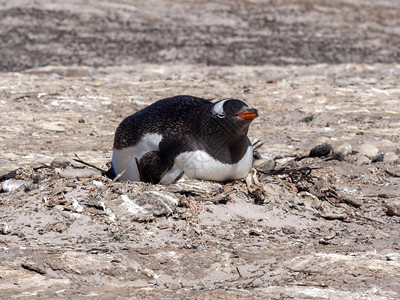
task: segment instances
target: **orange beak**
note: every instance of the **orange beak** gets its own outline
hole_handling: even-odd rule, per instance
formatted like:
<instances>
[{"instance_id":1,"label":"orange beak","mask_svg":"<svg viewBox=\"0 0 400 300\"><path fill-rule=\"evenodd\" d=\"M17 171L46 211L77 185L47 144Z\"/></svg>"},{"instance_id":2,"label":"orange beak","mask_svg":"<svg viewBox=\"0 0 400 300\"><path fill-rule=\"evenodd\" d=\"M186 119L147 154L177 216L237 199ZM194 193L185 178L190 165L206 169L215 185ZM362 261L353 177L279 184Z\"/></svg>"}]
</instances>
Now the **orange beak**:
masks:
<instances>
[{"instance_id":1,"label":"orange beak","mask_svg":"<svg viewBox=\"0 0 400 300\"><path fill-rule=\"evenodd\" d=\"M243 119L248 120L252 120L258 117L258 110L256 109L248 109L238 114L237 117Z\"/></svg>"}]
</instances>

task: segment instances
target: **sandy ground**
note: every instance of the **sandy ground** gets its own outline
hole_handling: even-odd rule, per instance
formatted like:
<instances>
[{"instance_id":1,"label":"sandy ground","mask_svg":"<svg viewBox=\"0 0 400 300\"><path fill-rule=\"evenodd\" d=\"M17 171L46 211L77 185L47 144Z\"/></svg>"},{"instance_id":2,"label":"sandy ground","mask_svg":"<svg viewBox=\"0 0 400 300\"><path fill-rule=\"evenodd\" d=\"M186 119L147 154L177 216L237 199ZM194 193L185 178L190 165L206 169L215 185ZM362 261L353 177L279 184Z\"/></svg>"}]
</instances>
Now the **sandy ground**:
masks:
<instances>
[{"instance_id":1,"label":"sandy ground","mask_svg":"<svg viewBox=\"0 0 400 300\"><path fill-rule=\"evenodd\" d=\"M293 63L314 63L310 65L272 65L270 60L255 61L253 66L236 66L232 58L228 66L207 65L205 49L191 52L187 39L181 43L187 51L176 50L175 63L156 63L161 60L127 54L119 58L106 49L103 56L92 54L84 45L99 45L91 22L97 18L111 29L114 18L124 16L145 31L153 17L175 16L169 21L177 28L194 28L182 25L189 21L202 28L234 30L235 34L249 22L248 17L240 19L240 12L253 16L281 18L279 24L297 23L301 17L315 26L318 19L309 16L339 10L337 6L321 2L298 15L298 6L307 7L310 3L300 1L280 6L255 1L214 4L198 1L192 4L203 9L196 20L182 13L189 10L183 2L169 7L165 1L151 14L151 2L145 3L142 11L121 1L101 2L95 7L90 0L77 11L72 4L42 1L42 7L16 1L14 5L1 1L2 13L19 12L7 22L21 35L8 33L11 41L29 32L20 28L22 13L29 19L36 15L56 25L42 28L61 28L82 36L82 51L69 51L74 44L61 41L46 31L41 35L33 35L20 47L12 46L16 54L0 61L5 72L0 73L0 258L0 298L140 299L396 299L400 297L400 178L400 89L398 85L400 70L394 46L398 40L398 28L388 25L399 21L391 17L398 9L392 2L380 1L375 6L363 5L360 12L370 12L369 30L374 34L380 29L375 50L386 55L362 56L361 64L349 63L350 56L336 64L322 58L321 53L344 53L329 46L327 52L314 49L312 61L289 53ZM250 139L263 141L251 173L246 179L223 183L191 180L168 186L129 182L115 182L73 160L76 156L105 170L110 160L114 130L124 117L159 99L180 94L189 94L213 100L229 97L241 99L260 110L260 116L251 124ZM357 1L346 1L347 15L336 13L355 24ZM363 26L347 27L340 21L335 25L348 30L335 36L344 40ZM333 147L323 155L309 155L312 148L325 143ZM224 53L231 41L224 40L211 48ZM157 40L157 29L146 32L147 43ZM19 52L36 44L37 51L24 56ZM360 42L368 50L370 40L365 34ZM251 45L260 45L245 34L243 38ZM129 40L126 29L116 40ZM206 38L206 32L199 31L196 42ZM58 63L76 66L39 66ZM389 8L386 18L382 18L383 8ZM59 23L51 18L60 14ZM37 43L39 37L50 42ZM56 61L56 53L65 60ZM72 57L85 59L73 62ZM79 28L75 24L90 24ZM340 42L338 47L349 48Z\"/></svg>"}]
</instances>

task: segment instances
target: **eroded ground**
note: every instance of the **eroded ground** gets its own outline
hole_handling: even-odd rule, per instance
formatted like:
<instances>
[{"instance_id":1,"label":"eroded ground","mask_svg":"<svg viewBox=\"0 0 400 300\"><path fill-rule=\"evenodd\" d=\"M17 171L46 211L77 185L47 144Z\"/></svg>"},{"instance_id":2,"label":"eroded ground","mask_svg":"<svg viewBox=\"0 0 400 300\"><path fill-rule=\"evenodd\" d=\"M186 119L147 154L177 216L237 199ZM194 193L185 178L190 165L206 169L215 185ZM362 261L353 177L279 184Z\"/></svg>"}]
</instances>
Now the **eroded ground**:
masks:
<instances>
[{"instance_id":1,"label":"eroded ground","mask_svg":"<svg viewBox=\"0 0 400 300\"><path fill-rule=\"evenodd\" d=\"M399 83L400 7L397 1L320 0L278 1L116 1L53 1L0 1L0 251L0 298L139 299L400 299L400 171L399 162L400 92ZM188 181L169 186L114 182L73 160L76 156L105 170L110 159L115 128L124 117L157 100L179 94L189 94L214 100L230 97L241 99L260 110L260 117L252 123L249 136L264 143L258 152L255 168L247 179L226 183Z\"/></svg>"},{"instance_id":2,"label":"eroded ground","mask_svg":"<svg viewBox=\"0 0 400 300\"><path fill-rule=\"evenodd\" d=\"M337 65L237 67L208 67L201 65L145 65L91 69L86 67L49 67L17 73L0 73L1 144L0 169L3 191L0 195L0 288L2 297L27 298L132 298L219 299L284 298L325 299L353 298L364 299L394 299L400 296L398 276L400 271L399 160L400 90L397 85L400 71L399 65L363 65L351 64ZM110 160L114 130L122 118L158 99L178 94L190 94L214 100L227 97L238 98L259 109L261 116L252 123L249 136L265 143L258 151L261 157L256 163L258 171L247 179L222 184L194 181L168 186L114 182L94 172L91 178L65 178L67 170L85 167L71 160L76 156L104 169ZM326 143L332 145L335 153L322 157L295 159L309 154L311 148ZM10 191L9 183L22 184L20 188Z\"/></svg>"}]
</instances>

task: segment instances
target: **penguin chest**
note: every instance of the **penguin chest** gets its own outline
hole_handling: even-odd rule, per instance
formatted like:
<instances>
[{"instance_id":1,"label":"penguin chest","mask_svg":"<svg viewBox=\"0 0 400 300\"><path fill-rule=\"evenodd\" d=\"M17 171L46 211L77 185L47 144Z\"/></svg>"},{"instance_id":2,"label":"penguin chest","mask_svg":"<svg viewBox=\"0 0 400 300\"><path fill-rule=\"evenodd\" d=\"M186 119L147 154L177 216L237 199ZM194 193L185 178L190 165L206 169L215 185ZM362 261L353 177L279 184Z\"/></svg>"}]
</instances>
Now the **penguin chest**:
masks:
<instances>
[{"instance_id":1,"label":"penguin chest","mask_svg":"<svg viewBox=\"0 0 400 300\"><path fill-rule=\"evenodd\" d=\"M192 178L208 180L222 181L234 179L239 179L245 177L251 168L253 160L253 153L252 146L250 145L241 160L234 164L223 163L217 160L203 150L199 150L180 153L175 159L173 167L167 172L159 183L166 184L173 182L180 174L183 170L185 178Z\"/></svg>"}]
</instances>

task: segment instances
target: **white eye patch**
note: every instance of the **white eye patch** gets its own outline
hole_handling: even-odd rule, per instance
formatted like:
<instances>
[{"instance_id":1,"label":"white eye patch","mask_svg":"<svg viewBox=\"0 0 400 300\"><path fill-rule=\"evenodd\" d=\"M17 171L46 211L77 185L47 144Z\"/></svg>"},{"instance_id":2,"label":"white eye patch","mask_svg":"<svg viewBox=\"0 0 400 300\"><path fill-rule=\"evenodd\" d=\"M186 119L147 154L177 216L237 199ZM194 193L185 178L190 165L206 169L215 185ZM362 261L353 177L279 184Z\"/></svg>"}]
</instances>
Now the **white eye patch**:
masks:
<instances>
[{"instance_id":1,"label":"white eye patch","mask_svg":"<svg viewBox=\"0 0 400 300\"><path fill-rule=\"evenodd\" d=\"M213 112L214 114L223 115L224 113L223 104L224 106L225 101L229 100L231 99L225 99L223 100L222 100L214 104L213 108Z\"/></svg>"}]
</instances>

